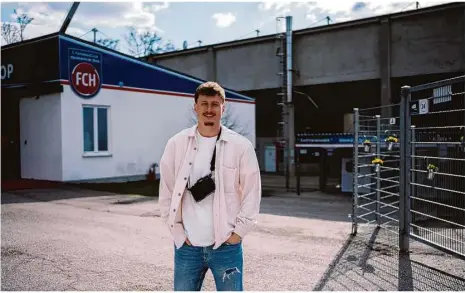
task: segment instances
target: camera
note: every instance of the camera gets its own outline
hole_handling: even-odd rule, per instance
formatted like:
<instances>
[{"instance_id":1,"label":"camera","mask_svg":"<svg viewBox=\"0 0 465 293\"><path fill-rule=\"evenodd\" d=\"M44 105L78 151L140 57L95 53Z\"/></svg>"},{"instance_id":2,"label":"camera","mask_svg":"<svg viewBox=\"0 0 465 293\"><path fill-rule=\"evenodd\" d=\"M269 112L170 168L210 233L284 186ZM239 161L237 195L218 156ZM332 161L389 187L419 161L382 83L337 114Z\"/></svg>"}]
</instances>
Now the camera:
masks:
<instances>
[{"instance_id":1,"label":"camera","mask_svg":"<svg viewBox=\"0 0 465 293\"><path fill-rule=\"evenodd\" d=\"M196 202L199 202L206 198L207 196L215 191L215 183L212 177L212 173L208 175L203 177L198 180L192 187L188 188Z\"/></svg>"}]
</instances>

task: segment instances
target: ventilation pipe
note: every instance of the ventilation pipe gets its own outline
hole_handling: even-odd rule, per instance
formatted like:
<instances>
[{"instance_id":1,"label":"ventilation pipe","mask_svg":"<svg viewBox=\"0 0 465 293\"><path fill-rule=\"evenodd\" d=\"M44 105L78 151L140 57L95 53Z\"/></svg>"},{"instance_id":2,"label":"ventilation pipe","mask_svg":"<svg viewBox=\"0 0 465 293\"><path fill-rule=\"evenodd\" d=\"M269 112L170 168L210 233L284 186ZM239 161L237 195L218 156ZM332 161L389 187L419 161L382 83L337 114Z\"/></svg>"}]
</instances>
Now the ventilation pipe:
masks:
<instances>
[{"instance_id":1,"label":"ventilation pipe","mask_svg":"<svg viewBox=\"0 0 465 293\"><path fill-rule=\"evenodd\" d=\"M292 16L286 16L286 54L287 88L288 119L288 132L287 130L288 138L288 168L290 177L293 177L295 174L295 141L294 118L293 91L293 69L292 65L293 61L292 56Z\"/></svg>"}]
</instances>

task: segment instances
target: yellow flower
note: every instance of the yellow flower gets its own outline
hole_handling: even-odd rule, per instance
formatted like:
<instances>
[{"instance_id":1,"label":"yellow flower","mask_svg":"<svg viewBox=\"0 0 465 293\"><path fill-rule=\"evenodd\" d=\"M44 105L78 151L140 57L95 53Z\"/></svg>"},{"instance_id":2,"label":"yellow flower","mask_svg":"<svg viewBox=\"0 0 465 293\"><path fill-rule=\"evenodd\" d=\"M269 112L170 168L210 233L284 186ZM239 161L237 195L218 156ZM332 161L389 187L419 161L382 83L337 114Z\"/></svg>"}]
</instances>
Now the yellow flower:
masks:
<instances>
[{"instance_id":1,"label":"yellow flower","mask_svg":"<svg viewBox=\"0 0 465 293\"><path fill-rule=\"evenodd\" d=\"M391 136L390 136L385 140L388 142L393 142L397 143L398 142L398 138Z\"/></svg>"},{"instance_id":2,"label":"yellow flower","mask_svg":"<svg viewBox=\"0 0 465 293\"><path fill-rule=\"evenodd\" d=\"M377 158L373 160L372 163L373 164L383 164L383 161L381 159Z\"/></svg>"}]
</instances>

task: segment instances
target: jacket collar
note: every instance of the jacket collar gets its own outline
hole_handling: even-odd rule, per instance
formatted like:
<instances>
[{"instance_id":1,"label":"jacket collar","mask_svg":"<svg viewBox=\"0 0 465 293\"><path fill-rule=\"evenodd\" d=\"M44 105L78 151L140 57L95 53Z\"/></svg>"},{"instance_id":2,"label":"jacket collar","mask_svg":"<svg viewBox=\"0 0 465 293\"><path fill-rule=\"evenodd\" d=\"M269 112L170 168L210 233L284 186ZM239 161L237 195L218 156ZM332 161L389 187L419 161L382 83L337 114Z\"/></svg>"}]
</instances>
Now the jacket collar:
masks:
<instances>
[{"instance_id":1,"label":"jacket collar","mask_svg":"<svg viewBox=\"0 0 465 293\"><path fill-rule=\"evenodd\" d=\"M229 129L222 124L221 125L221 132L220 139L218 140L222 140L227 142L229 139ZM188 136L191 137L195 137L197 130L198 126L199 125L195 124L188 130Z\"/></svg>"}]
</instances>

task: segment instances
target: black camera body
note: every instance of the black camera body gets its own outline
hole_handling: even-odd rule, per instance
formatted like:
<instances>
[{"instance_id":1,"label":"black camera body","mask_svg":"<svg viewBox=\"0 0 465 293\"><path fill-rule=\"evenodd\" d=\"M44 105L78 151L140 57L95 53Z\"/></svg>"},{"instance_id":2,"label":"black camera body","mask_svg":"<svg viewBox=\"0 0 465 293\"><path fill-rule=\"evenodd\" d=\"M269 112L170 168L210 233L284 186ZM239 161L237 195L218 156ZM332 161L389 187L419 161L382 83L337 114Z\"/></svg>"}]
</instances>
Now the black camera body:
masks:
<instances>
[{"instance_id":1,"label":"black camera body","mask_svg":"<svg viewBox=\"0 0 465 293\"><path fill-rule=\"evenodd\" d=\"M188 188L196 202L199 202L206 198L209 195L215 191L216 186L211 174L208 175L203 177L198 180L192 187Z\"/></svg>"}]
</instances>

